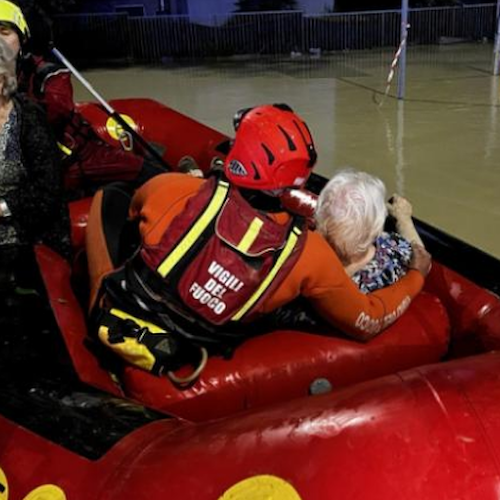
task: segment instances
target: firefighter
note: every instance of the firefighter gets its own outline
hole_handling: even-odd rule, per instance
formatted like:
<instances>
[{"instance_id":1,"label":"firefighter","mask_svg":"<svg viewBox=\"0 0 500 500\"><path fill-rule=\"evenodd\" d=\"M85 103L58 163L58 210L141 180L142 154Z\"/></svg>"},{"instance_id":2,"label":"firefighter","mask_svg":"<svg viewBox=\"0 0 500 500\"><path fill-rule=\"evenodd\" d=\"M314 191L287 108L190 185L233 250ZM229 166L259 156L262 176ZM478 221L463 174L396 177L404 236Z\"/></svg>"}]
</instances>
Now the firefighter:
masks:
<instances>
[{"instance_id":1,"label":"firefighter","mask_svg":"<svg viewBox=\"0 0 500 500\"><path fill-rule=\"evenodd\" d=\"M52 38L52 28L51 21L39 7L33 6L27 13L26 18L17 6L6 0L0 0L0 35L20 56L18 61L20 89L45 109L49 123L54 130L61 152L65 169L66 186L78 194L95 191L95 187L114 180L137 180L141 182L165 169L157 164L118 147L114 147L102 140L77 110L75 106L70 72L51 55Z\"/></svg>"},{"instance_id":2,"label":"firefighter","mask_svg":"<svg viewBox=\"0 0 500 500\"><path fill-rule=\"evenodd\" d=\"M92 293L91 300L97 335L102 342L125 359L154 373L171 370L189 358L189 346L215 352L237 344L257 331L255 324L264 315L300 296L308 300L327 321L357 339L364 340L374 336L398 318L421 289L430 264L429 255L417 251L407 274L397 284L367 295L362 294L346 273L338 257L321 235L308 229L303 220L281 209L278 198L287 188L303 187L316 163L316 152L310 132L303 120L286 105L264 105L239 113L235 119L236 137L224 164L224 175L204 180L178 173L164 174L150 180L131 197L120 187L104 189L95 196L90 215L87 236L87 247ZM127 220L127 215L138 223L142 243L129 259L120 254L120 220Z\"/></svg>"}]
</instances>

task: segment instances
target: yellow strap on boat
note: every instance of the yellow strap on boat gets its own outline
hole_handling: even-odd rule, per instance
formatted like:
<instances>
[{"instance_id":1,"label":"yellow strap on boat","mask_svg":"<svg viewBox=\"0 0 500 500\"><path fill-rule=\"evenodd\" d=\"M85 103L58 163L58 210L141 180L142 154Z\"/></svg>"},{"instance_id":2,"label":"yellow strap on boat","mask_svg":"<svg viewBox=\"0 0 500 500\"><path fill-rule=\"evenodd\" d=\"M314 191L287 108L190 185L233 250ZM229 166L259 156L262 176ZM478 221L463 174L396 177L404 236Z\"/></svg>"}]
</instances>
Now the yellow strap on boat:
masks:
<instances>
[{"instance_id":1,"label":"yellow strap on boat","mask_svg":"<svg viewBox=\"0 0 500 500\"><path fill-rule=\"evenodd\" d=\"M302 232L299 228L295 227L291 231L284 248L273 267L260 286L241 309L232 317L232 321L237 321L241 319L254 305L262 296L270 285L293 251L297 243Z\"/></svg>"},{"instance_id":2,"label":"yellow strap on boat","mask_svg":"<svg viewBox=\"0 0 500 500\"><path fill-rule=\"evenodd\" d=\"M229 189L229 183L220 180L213 196L205 210L192 227L175 248L159 266L157 270L160 275L165 278L189 250L218 214L226 199Z\"/></svg>"},{"instance_id":3,"label":"yellow strap on boat","mask_svg":"<svg viewBox=\"0 0 500 500\"><path fill-rule=\"evenodd\" d=\"M245 234L240 242L237 247L238 250L243 253L246 253L252 245L258 236L261 229L263 225L263 221L257 217L253 219L253 220L249 226Z\"/></svg>"},{"instance_id":4,"label":"yellow strap on boat","mask_svg":"<svg viewBox=\"0 0 500 500\"><path fill-rule=\"evenodd\" d=\"M59 148L62 152L68 156L71 156L72 154L72 153L71 149L59 142L57 142L57 144Z\"/></svg>"}]
</instances>

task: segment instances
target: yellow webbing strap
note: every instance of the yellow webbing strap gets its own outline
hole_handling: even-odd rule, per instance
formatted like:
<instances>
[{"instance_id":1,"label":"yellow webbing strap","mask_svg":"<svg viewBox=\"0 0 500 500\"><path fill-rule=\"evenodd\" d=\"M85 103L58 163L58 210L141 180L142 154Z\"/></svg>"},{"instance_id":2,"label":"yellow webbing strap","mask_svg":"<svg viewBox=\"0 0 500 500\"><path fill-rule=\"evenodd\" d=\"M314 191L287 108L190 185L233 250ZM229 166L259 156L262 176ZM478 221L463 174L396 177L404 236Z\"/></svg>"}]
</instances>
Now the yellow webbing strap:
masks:
<instances>
[{"instance_id":1,"label":"yellow webbing strap","mask_svg":"<svg viewBox=\"0 0 500 500\"><path fill-rule=\"evenodd\" d=\"M118 355L130 363L147 371L152 371L156 361L153 355L146 346L134 338L124 338L123 342L117 343L110 343L109 338L109 329L106 325L101 325L98 332L98 336L100 340ZM165 329L163 329L154 324L135 317L121 310L113 308L108 313L120 319L131 320L142 328L147 328L152 333L165 333Z\"/></svg>"},{"instance_id":2,"label":"yellow webbing strap","mask_svg":"<svg viewBox=\"0 0 500 500\"><path fill-rule=\"evenodd\" d=\"M57 144L59 148L65 155L70 156L72 155L72 150L63 144L59 142L57 142Z\"/></svg>"},{"instance_id":3,"label":"yellow webbing strap","mask_svg":"<svg viewBox=\"0 0 500 500\"><path fill-rule=\"evenodd\" d=\"M229 183L220 180L209 204L193 226L177 245L174 249L159 266L157 270L162 277L166 277L170 272L174 268L205 230L217 215L225 202L229 189Z\"/></svg>"},{"instance_id":4,"label":"yellow webbing strap","mask_svg":"<svg viewBox=\"0 0 500 500\"><path fill-rule=\"evenodd\" d=\"M101 341L116 353L130 363L147 371L152 371L156 363L156 359L147 346L141 343L141 339L124 337L123 342L117 343L110 343L109 338L109 328L102 324L99 330L98 335ZM175 384L181 387L188 386L197 380L207 365L208 359L208 353L207 349L203 347L199 347L201 356L199 364L195 367L191 373L186 376L180 377L170 370L166 373L169 379ZM141 328L147 328L149 332L153 334L162 333L167 333L165 329L147 321L143 320L116 308L112 308L108 313L123 320L131 320ZM161 374L163 370L163 366L158 373Z\"/></svg>"},{"instance_id":5,"label":"yellow webbing strap","mask_svg":"<svg viewBox=\"0 0 500 500\"><path fill-rule=\"evenodd\" d=\"M110 314L121 319L128 319L132 320L142 328L146 328L152 333L165 333L165 329L158 326L154 324L136 317L129 314L121 310L114 308L110 309Z\"/></svg>"},{"instance_id":6,"label":"yellow webbing strap","mask_svg":"<svg viewBox=\"0 0 500 500\"><path fill-rule=\"evenodd\" d=\"M257 217L254 218L245 234L240 242L237 247L238 250L243 253L246 253L252 245L258 236L261 229L263 225L263 221Z\"/></svg>"},{"instance_id":7,"label":"yellow webbing strap","mask_svg":"<svg viewBox=\"0 0 500 500\"><path fill-rule=\"evenodd\" d=\"M293 251L297 243L302 232L299 228L295 227L290 233L285 246L279 257L271 270L259 287L241 309L232 317L232 321L238 321L247 313L266 291L286 261Z\"/></svg>"}]
</instances>

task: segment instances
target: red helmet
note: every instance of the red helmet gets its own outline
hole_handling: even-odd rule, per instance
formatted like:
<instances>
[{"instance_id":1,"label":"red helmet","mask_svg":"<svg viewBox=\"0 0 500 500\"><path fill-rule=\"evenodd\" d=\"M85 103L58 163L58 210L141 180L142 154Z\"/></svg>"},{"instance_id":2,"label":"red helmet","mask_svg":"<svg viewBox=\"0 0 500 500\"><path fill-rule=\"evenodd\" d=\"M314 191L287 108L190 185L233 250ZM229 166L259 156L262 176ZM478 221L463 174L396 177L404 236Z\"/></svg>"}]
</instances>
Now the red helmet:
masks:
<instances>
[{"instance_id":1,"label":"red helmet","mask_svg":"<svg viewBox=\"0 0 500 500\"><path fill-rule=\"evenodd\" d=\"M225 175L231 183L244 188L266 190L273 190L290 187L300 187L304 185L308 178L317 159L317 155L310 132L305 122L286 105L265 105L240 111L235 117L234 122L236 133L234 144L225 161L224 167Z\"/></svg>"}]
</instances>

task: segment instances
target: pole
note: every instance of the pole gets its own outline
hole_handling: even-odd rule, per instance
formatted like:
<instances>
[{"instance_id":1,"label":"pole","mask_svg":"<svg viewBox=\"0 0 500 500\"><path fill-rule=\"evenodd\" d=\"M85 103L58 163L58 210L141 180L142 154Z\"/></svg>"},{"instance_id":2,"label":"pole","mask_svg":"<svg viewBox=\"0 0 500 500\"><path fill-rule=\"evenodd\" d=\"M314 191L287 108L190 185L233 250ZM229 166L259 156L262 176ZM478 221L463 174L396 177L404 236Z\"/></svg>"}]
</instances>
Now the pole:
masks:
<instances>
[{"instance_id":1,"label":"pole","mask_svg":"<svg viewBox=\"0 0 500 500\"><path fill-rule=\"evenodd\" d=\"M124 120L121 116L92 86L71 63L58 49L54 48L53 47L52 52L71 72L80 82L93 96L101 105L110 116L123 127L123 129L133 136L135 140L161 164L166 170L170 170L170 167L159 153L139 134Z\"/></svg>"},{"instance_id":2,"label":"pole","mask_svg":"<svg viewBox=\"0 0 500 500\"><path fill-rule=\"evenodd\" d=\"M496 29L494 46L493 59L493 75L497 77L500 73L500 0L497 0L496 17Z\"/></svg>"},{"instance_id":3,"label":"pole","mask_svg":"<svg viewBox=\"0 0 500 500\"><path fill-rule=\"evenodd\" d=\"M409 0L402 0L401 13L401 45L402 49L400 59L398 70L398 92L397 96L400 100L404 98L405 93L406 79L406 54L408 30L409 27L408 22L408 16Z\"/></svg>"}]
</instances>

